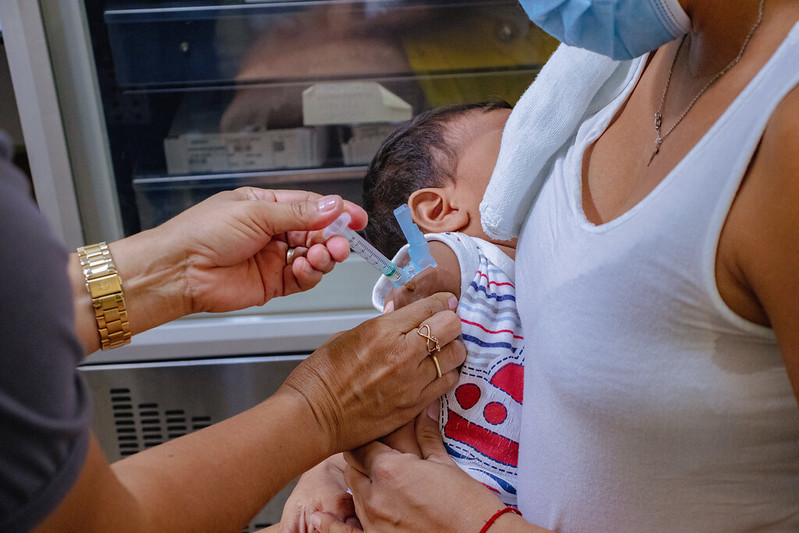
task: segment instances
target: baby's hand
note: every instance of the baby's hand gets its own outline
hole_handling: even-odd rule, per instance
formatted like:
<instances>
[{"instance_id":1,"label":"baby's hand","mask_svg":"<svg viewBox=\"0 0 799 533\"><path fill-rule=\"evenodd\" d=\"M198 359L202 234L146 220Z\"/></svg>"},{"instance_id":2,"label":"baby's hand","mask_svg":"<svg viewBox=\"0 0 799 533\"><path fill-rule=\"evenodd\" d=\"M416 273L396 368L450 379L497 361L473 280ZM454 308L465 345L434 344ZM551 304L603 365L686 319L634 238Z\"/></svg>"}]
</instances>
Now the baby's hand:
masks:
<instances>
[{"instance_id":1,"label":"baby's hand","mask_svg":"<svg viewBox=\"0 0 799 533\"><path fill-rule=\"evenodd\" d=\"M361 530L360 524L357 519L351 494L347 490L344 480L343 472L346 464L341 453L327 459L303 474L288 499L284 507L280 523L280 533L304 533L313 531L310 520L313 513L320 511L327 513L344 523Z\"/></svg>"}]
</instances>

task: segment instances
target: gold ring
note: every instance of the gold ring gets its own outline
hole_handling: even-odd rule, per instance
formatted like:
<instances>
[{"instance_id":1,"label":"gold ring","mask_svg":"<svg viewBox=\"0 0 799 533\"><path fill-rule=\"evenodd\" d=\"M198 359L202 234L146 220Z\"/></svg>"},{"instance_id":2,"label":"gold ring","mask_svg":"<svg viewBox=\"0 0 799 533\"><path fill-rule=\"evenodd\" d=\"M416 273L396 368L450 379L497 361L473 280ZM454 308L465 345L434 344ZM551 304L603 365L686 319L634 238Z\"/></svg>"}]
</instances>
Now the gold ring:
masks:
<instances>
[{"instance_id":1,"label":"gold ring","mask_svg":"<svg viewBox=\"0 0 799 533\"><path fill-rule=\"evenodd\" d=\"M420 326L417 330L417 334L421 336L426 339L426 347L429 355L431 355L435 352L440 352L440 345L438 339L432 335L430 326L425 323ZM422 333L425 328L426 332Z\"/></svg>"},{"instance_id":2,"label":"gold ring","mask_svg":"<svg viewBox=\"0 0 799 533\"><path fill-rule=\"evenodd\" d=\"M286 264L290 266L293 262L295 258L296 251L296 247L289 247L286 254Z\"/></svg>"},{"instance_id":3,"label":"gold ring","mask_svg":"<svg viewBox=\"0 0 799 533\"><path fill-rule=\"evenodd\" d=\"M437 357L434 353L428 353L429 357L431 357L433 362L434 362L436 370L437 378L441 378L442 374L440 366Z\"/></svg>"}]
</instances>

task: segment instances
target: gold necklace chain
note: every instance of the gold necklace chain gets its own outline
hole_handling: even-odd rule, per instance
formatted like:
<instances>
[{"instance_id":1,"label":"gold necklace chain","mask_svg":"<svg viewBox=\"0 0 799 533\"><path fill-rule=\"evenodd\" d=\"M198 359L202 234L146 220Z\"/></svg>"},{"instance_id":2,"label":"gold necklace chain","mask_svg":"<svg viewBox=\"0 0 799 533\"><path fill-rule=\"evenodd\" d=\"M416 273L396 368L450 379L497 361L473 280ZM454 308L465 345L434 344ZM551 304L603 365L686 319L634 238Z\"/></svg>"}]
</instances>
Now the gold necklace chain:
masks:
<instances>
[{"instance_id":1,"label":"gold necklace chain","mask_svg":"<svg viewBox=\"0 0 799 533\"><path fill-rule=\"evenodd\" d=\"M688 113L701 96L717 81L736 65L741 59L755 31L762 21L763 17L764 0L760 0L758 15L757 19L749 31L737 56L712 78L694 97L676 121L665 133L661 133L662 123L662 114L664 105L669 88L674 68L680 52L688 34L683 37L676 51L669 70L665 86L660 101L659 106L654 116L654 125L656 134L655 145L654 149L647 164L648 167L659 152L660 147L664 141L672 132Z\"/></svg>"}]
</instances>

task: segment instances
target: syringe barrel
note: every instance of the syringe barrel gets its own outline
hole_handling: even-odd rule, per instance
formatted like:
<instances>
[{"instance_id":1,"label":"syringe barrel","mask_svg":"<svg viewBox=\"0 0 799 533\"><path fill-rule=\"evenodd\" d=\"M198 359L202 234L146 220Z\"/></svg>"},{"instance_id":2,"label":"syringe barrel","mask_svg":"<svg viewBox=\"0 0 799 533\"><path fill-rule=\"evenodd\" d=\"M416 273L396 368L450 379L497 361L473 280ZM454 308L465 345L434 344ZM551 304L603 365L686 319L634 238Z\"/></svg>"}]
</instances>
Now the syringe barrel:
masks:
<instances>
[{"instance_id":1,"label":"syringe barrel","mask_svg":"<svg viewBox=\"0 0 799 533\"><path fill-rule=\"evenodd\" d=\"M322 236L326 239L335 234L345 237L349 244L352 251L359 255L380 272L394 281L399 281L404 272L387 258L372 245L356 232L348 227L351 218L349 214L344 211L336 220L323 230Z\"/></svg>"}]
</instances>

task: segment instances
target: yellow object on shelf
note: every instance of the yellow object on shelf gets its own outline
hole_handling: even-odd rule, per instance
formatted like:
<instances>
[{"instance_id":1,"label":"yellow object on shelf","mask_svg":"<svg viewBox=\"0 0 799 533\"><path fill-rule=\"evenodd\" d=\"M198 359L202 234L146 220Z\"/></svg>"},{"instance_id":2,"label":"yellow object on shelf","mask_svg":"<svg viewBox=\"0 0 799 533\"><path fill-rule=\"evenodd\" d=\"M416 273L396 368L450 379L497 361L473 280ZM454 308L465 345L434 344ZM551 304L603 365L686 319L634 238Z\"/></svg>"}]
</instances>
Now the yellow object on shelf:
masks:
<instances>
[{"instance_id":1,"label":"yellow object on shelf","mask_svg":"<svg viewBox=\"0 0 799 533\"><path fill-rule=\"evenodd\" d=\"M431 106L437 106L499 98L514 104L532 81L539 68L548 59L559 43L529 22L523 13L508 12L500 13L488 10L473 12L457 20L443 20L434 27L428 27L406 37L403 42L409 63L419 78L419 82Z\"/></svg>"}]
</instances>

